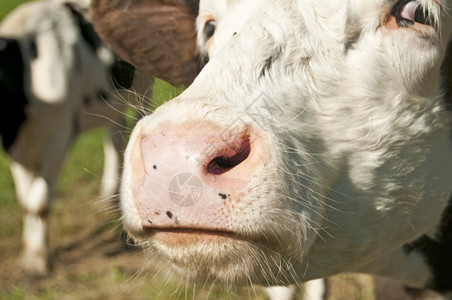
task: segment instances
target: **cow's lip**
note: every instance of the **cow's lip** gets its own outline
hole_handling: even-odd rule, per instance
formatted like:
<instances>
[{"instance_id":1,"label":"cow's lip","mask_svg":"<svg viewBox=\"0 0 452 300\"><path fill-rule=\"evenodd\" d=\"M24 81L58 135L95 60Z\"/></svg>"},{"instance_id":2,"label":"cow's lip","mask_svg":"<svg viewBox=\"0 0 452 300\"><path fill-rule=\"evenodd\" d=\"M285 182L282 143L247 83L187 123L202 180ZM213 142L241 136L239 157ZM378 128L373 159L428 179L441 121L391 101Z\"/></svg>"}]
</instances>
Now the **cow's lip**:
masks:
<instances>
[{"instance_id":1,"label":"cow's lip","mask_svg":"<svg viewBox=\"0 0 452 300\"><path fill-rule=\"evenodd\" d=\"M220 243L228 243L233 240L243 240L236 233L227 230L223 230L199 228L177 227L161 228L149 227L144 229L151 239L160 244L170 247L188 246L189 245L202 244L206 245L212 243L216 244Z\"/></svg>"},{"instance_id":2,"label":"cow's lip","mask_svg":"<svg viewBox=\"0 0 452 300\"><path fill-rule=\"evenodd\" d=\"M236 233L232 231L219 229L198 228L180 227L155 227L147 226L142 229L151 234L160 233L164 233L185 234L189 234L210 235L217 235L222 236L237 237Z\"/></svg>"}]
</instances>

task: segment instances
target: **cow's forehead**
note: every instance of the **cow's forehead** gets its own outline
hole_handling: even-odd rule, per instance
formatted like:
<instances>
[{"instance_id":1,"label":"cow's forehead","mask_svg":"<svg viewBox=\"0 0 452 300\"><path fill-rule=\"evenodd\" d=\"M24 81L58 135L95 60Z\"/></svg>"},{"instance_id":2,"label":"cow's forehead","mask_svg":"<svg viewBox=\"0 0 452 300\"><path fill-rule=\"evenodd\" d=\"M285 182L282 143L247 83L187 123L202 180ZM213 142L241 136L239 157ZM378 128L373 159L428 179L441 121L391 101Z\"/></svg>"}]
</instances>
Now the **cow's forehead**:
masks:
<instances>
[{"instance_id":1,"label":"cow's forehead","mask_svg":"<svg viewBox=\"0 0 452 300\"><path fill-rule=\"evenodd\" d=\"M410 1L394 0L334 0L305 0L289 1L267 0L229 0L205 1L201 0L198 21L198 29L202 32L203 26L209 20L216 20L215 34L213 40L205 41L202 36L198 36L198 43L203 51L208 50L210 57L217 55L222 46L228 43L233 35L239 33L253 39L253 35L264 35L268 33L282 44L286 45L304 43L307 36L312 40L320 40L331 45L341 43L349 43L348 39L359 37L362 30L376 31L385 24L396 6ZM432 24L441 36L447 40L450 34L450 29L443 25L448 17L450 6L445 1L429 0L412 1L417 2L427 11ZM299 32L304 32L301 39Z\"/></svg>"},{"instance_id":2,"label":"cow's forehead","mask_svg":"<svg viewBox=\"0 0 452 300\"><path fill-rule=\"evenodd\" d=\"M231 42L231 36L238 33L251 41L255 40L255 36L265 39L267 34L277 42L286 45L305 43L308 36L312 40L323 40L324 44L345 43L349 35L358 35L360 31L364 29L370 32L375 31L384 26L393 11L394 7L398 4L411 1L393 0L345 0L341 1L323 0L307 0L289 1L267 0L221 0L217 1L201 1L201 14L208 12L212 19L217 20L217 28L215 32L215 41L216 47ZM420 0L412 2L418 2L427 12L440 38L446 43L451 33L450 14L451 6L443 0ZM263 46L260 50L266 50Z\"/></svg>"},{"instance_id":3,"label":"cow's forehead","mask_svg":"<svg viewBox=\"0 0 452 300\"><path fill-rule=\"evenodd\" d=\"M385 25L393 12L393 8L408 1L394 0L307 0L289 1L267 0L224 0L219 2L207 1L213 6L220 5L217 27L214 39L224 39L224 44L215 51L210 63L200 75L197 81L203 84L193 89L199 92L206 89L233 98L242 99L241 94L257 90L292 91L301 90L300 95L313 95L312 91L316 90L322 95L337 83L349 80L347 72L361 74L356 82L361 82L374 73L369 68L372 59L372 68L393 69L376 74L382 78L398 78L402 85L423 80L422 84L430 84L416 72L440 62L442 54L451 34L450 6L445 1L427 0L418 1L433 19L434 27L423 36L417 29L403 28L389 38L385 37ZM417 61L416 69L402 67L410 61ZM378 81L369 79L368 85ZM238 15L231 13L231 7ZM435 44L438 39L442 45ZM384 89L391 90L385 84ZM400 89L400 85L391 89ZM430 61L425 56L433 57ZM253 9L246 8L254 5Z\"/></svg>"},{"instance_id":4,"label":"cow's forehead","mask_svg":"<svg viewBox=\"0 0 452 300\"><path fill-rule=\"evenodd\" d=\"M292 1L270 0L228 0L206 1L200 0L200 12L208 11L213 17L225 22L229 20L249 20L252 15L260 14L265 11L276 14L284 10L293 14L295 10L286 8L293 6L297 6L300 14L311 17L311 20L316 19L325 22L337 22L340 15L344 18L348 18L352 15L369 15L373 13L379 13L386 12L399 2L411 2L400 0L302 0ZM452 7L447 0L418 0L417 2L426 9L433 17L438 18ZM328 20L328 14L335 14L334 20ZM317 13L314 15L308 15L304 13ZM292 24L297 27L300 24ZM337 14L338 10L342 14Z\"/></svg>"}]
</instances>

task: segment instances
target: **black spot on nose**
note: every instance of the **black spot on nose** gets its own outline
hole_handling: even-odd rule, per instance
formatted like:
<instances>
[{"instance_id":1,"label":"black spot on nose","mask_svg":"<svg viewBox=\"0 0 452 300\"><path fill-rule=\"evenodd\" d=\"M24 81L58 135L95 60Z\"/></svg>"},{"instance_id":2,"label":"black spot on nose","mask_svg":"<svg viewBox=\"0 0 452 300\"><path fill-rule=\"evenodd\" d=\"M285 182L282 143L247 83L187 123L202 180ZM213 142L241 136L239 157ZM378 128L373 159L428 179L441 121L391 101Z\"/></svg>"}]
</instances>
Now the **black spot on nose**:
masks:
<instances>
[{"instance_id":1,"label":"black spot on nose","mask_svg":"<svg viewBox=\"0 0 452 300\"><path fill-rule=\"evenodd\" d=\"M166 214L171 220L173 218L173 214L169 211L167 211Z\"/></svg>"},{"instance_id":2,"label":"black spot on nose","mask_svg":"<svg viewBox=\"0 0 452 300\"><path fill-rule=\"evenodd\" d=\"M217 194L224 200L227 199L227 195L222 193Z\"/></svg>"}]
</instances>

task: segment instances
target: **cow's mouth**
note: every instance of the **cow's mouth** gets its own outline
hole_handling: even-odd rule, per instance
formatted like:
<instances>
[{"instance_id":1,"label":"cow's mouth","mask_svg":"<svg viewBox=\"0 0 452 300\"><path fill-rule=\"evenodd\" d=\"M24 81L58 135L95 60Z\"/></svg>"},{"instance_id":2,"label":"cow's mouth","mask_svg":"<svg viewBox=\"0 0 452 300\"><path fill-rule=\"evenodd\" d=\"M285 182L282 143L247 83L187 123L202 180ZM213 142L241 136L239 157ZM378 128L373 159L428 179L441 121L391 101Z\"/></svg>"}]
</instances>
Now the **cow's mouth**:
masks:
<instances>
[{"instance_id":1,"label":"cow's mouth","mask_svg":"<svg viewBox=\"0 0 452 300\"><path fill-rule=\"evenodd\" d=\"M247 283L251 279L257 283L268 284L268 278L273 276L282 270L291 270L291 267L287 264L290 260L281 259L281 255L274 250L268 242L255 240L251 237L230 231L205 229L183 228L149 228L145 230L151 240L151 245L156 252L156 257L160 257L169 263L169 268L193 282L210 283L228 282L239 285ZM277 285L284 285L289 282L275 278Z\"/></svg>"},{"instance_id":2,"label":"cow's mouth","mask_svg":"<svg viewBox=\"0 0 452 300\"><path fill-rule=\"evenodd\" d=\"M231 231L210 229L198 228L150 228L144 228L145 230L154 240L167 246L181 246L185 244L189 244L206 243L212 242L219 243L227 242L229 240L242 240L243 238Z\"/></svg>"},{"instance_id":3,"label":"cow's mouth","mask_svg":"<svg viewBox=\"0 0 452 300\"><path fill-rule=\"evenodd\" d=\"M162 233L184 234L215 235L227 236L231 236L232 237L236 235L235 233L231 231L221 230L212 229L196 228L190 228L186 227L176 228L177 227L169 228L168 228L146 227L145 226L144 230L151 234Z\"/></svg>"}]
</instances>

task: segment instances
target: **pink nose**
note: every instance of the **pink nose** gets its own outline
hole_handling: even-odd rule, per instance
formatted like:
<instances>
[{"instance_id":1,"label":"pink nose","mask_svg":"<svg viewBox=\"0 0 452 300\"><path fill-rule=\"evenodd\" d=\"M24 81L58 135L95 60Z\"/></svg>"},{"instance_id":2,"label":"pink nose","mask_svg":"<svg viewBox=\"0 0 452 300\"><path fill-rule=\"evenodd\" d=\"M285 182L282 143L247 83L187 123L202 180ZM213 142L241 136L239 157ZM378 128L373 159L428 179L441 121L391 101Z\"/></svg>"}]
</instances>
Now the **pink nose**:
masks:
<instances>
[{"instance_id":1,"label":"pink nose","mask_svg":"<svg viewBox=\"0 0 452 300\"><path fill-rule=\"evenodd\" d=\"M226 130L212 123L203 122L178 125L170 124L161 125L149 133L143 133L137 137L131 158L136 206L140 216L143 228L178 229L193 229L231 231L231 212L235 205L239 203L256 169L263 163L264 153L263 143L251 126Z\"/></svg>"}]
</instances>

